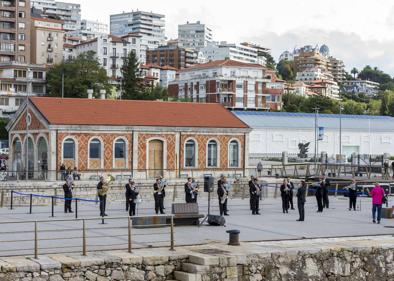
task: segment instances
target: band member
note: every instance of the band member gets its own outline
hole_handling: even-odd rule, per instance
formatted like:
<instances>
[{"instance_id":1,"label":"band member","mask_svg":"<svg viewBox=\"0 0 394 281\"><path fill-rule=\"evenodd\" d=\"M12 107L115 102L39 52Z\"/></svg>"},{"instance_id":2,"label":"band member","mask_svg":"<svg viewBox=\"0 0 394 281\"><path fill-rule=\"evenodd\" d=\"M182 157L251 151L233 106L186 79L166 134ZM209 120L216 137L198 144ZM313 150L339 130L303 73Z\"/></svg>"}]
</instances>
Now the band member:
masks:
<instances>
[{"instance_id":1,"label":"band member","mask_svg":"<svg viewBox=\"0 0 394 281\"><path fill-rule=\"evenodd\" d=\"M254 176L251 176L251 178L249 182L248 183L249 189L250 201L249 199L250 206L250 210L253 211L253 196L251 192L254 185Z\"/></svg>"},{"instance_id":2,"label":"band member","mask_svg":"<svg viewBox=\"0 0 394 281\"><path fill-rule=\"evenodd\" d=\"M296 194L297 200L297 205L299 213L299 219L296 221L304 221L305 217L305 211L306 193L306 188L307 186L305 181L303 180L302 179L300 187L298 189Z\"/></svg>"},{"instance_id":3,"label":"band member","mask_svg":"<svg viewBox=\"0 0 394 281\"><path fill-rule=\"evenodd\" d=\"M249 184L251 199L252 215L260 215L259 210L259 202L261 193L261 189L259 185L258 186L257 178L254 178L253 176L253 180L249 182Z\"/></svg>"},{"instance_id":4,"label":"band member","mask_svg":"<svg viewBox=\"0 0 394 281\"><path fill-rule=\"evenodd\" d=\"M348 190L349 204L349 211L353 210L356 211L357 194L357 190L356 181L357 180L353 179L351 184L348 186L344 188Z\"/></svg>"},{"instance_id":5,"label":"band member","mask_svg":"<svg viewBox=\"0 0 394 281\"><path fill-rule=\"evenodd\" d=\"M106 207L107 191L108 193L110 183L115 179L111 176L107 179L104 178L104 176L100 176L100 180L98 184L97 185L97 191L100 203L100 217L109 216L105 213Z\"/></svg>"},{"instance_id":6,"label":"band member","mask_svg":"<svg viewBox=\"0 0 394 281\"><path fill-rule=\"evenodd\" d=\"M315 192L316 201L317 201L318 208L317 212L323 212L323 192L322 188L323 188L321 184L317 184Z\"/></svg>"},{"instance_id":7,"label":"band member","mask_svg":"<svg viewBox=\"0 0 394 281\"><path fill-rule=\"evenodd\" d=\"M156 181L153 186L154 190L154 191L155 211L157 215L160 211L160 214L164 214L164 210L163 201L164 197L163 196L163 192L165 188L165 186L161 180L161 176L160 178L157 178Z\"/></svg>"},{"instance_id":8,"label":"band member","mask_svg":"<svg viewBox=\"0 0 394 281\"><path fill-rule=\"evenodd\" d=\"M323 176L322 180L320 184L322 188L322 193L323 207L328 209L329 207L329 187L330 185L329 180L325 177L327 176Z\"/></svg>"},{"instance_id":9,"label":"band member","mask_svg":"<svg viewBox=\"0 0 394 281\"><path fill-rule=\"evenodd\" d=\"M135 182L130 179L129 182L130 183L126 185L126 198L128 202L129 206L128 207L129 212L129 216L133 216L137 213L135 211L136 207L136 203L137 197L139 193L136 187Z\"/></svg>"},{"instance_id":10,"label":"band member","mask_svg":"<svg viewBox=\"0 0 394 281\"><path fill-rule=\"evenodd\" d=\"M287 180L288 179L284 179L283 182L283 183L280 188L282 201L282 207L283 213L288 213L289 208L290 194L290 185Z\"/></svg>"},{"instance_id":11,"label":"band member","mask_svg":"<svg viewBox=\"0 0 394 281\"><path fill-rule=\"evenodd\" d=\"M164 204L164 199L166 195L166 191L165 188L167 187L167 183L165 179L164 180L162 176L159 176L161 187L162 185L162 189L163 205L163 210L165 209Z\"/></svg>"},{"instance_id":12,"label":"band member","mask_svg":"<svg viewBox=\"0 0 394 281\"><path fill-rule=\"evenodd\" d=\"M292 181L288 178L287 177L288 183L290 186L289 197L289 201L291 209L294 210L294 205L293 201L294 193L294 185Z\"/></svg>"},{"instance_id":13,"label":"band member","mask_svg":"<svg viewBox=\"0 0 394 281\"><path fill-rule=\"evenodd\" d=\"M187 184L186 182L184 187L185 191L185 199L186 203L192 203L193 201L193 196L194 196L192 184L192 178L189 177L187 181Z\"/></svg>"},{"instance_id":14,"label":"band member","mask_svg":"<svg viewBox=\"0 0 394 281\"><path fill-rule=\"evenodd\" d=\"M197 203L197 199L199 191L199 186L197 182L196 182L194 178L192 180L193 196L193 203Z\"/></svg>"},{"instance_id":15,"label":"band member","mask_svg":"<svg viewBox=\"0 0 394 281\"><path fill-rule=\"evenodd\" d=\"M228 216L227 202L228 198L227 181L226 177L222 176L218 182L218 188L217 192L219 203L220 215L223 216Z\"/></svg>"},{"instance_id":16,"label":"band member","mask_svg":"<svg viewBox=\"0 0 394 281\"><path fill-rule=\"evenodd\" d=\"M73 195L72 196L73 184L74 186L71 176L67 176L69 177L66 177L66 182L63 186L65 202L64 203L64 211L65 213L70 212L68 213L73 213L71 207L72 203L72 199Z\"/></svg>"},{"instance_id":17,"label":"band member","mask_svg":"<svg viewBox=\"0 0 394 281\"><path fill-rule=\"evenodd\" d=\"M126 198L125 202L126 200L125 204L126 212L129 211L129 204L130 206L129 202L128 193L129 195L128 191L131 187L131 183L132 179L129 179L127 184L125 186L125 198Z\"/></svg>"}]
</instances>

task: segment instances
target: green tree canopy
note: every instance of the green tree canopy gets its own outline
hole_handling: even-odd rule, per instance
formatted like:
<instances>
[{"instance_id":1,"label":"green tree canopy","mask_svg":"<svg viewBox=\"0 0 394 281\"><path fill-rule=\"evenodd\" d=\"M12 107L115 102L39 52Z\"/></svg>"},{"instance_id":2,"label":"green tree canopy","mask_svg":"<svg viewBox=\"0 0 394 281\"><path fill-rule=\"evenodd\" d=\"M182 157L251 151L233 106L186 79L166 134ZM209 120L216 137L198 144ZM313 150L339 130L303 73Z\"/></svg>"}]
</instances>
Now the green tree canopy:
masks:
<instances>
[{"instance_id":1,"label":"green tree canopy","mask_svg":"<svg viewBox=\"0 0 394 281\"><path fill-rule=\"evenodd\" d=\"M122 99L133 99L137 100L144 99L144 93L141 81L139 77L140 73L139 68L139 62L137 57L134 52L130 52L128 56L125 60L122 69L121 68L122 74Z\"/></svg>"},{"instance_id":2,"label":"green tree canopy","mask_svg":"<svg viewBox=\"0 0 394 281\"><path fill-rule=\"evenodd\" d=\"M105 69L101 67L95 56L95 52L89 51L90 52L83 53L74 59L69 60L56 65L47 72L47 83L49 96L56 97L62 97L62 74L64 74L64 97L81 98L87 98L87 89L93 89L95 94L98 96L99 90L104 89L108 92L110 92L111 87L108 82L108 78Z\"/></svg>"},{"instance_id":3,"label":"green tree canopy","mask_svg":"<svg viewBox=\"0 0 394 281\"><path fill-rule=\"evenodd\" d=\"M274 59L271 54L267 53L269 52L264 52L263 55L266 59L266 67L273 70L276 70L276 63Z\"/></svg>"},{"instance_id":4,"label":"green tree canopy","mask_svg":"<svg viewBox=\"0 0 394 281\"><path fill-rule=\"evenodd\" d=\"M388 83L393 81L391 76L388 74L380 70L376 67L372 68L372 67L368 65L359 73L358 78L365 80L368 80L380 83L381 84L383 84Z\"/></svg>"},{"instance_id":5,"label":"green tree canopy","mask_svg":"<svg viewBox=\"0 0 394 281\"><path fill-rule=\"evenodd\" d=\"M282 79L286 80L287 81L294 81L296 77L296 73L294 65L294 61L282 60L276 66L278 72Z\"/></svg>"}]
</instances>

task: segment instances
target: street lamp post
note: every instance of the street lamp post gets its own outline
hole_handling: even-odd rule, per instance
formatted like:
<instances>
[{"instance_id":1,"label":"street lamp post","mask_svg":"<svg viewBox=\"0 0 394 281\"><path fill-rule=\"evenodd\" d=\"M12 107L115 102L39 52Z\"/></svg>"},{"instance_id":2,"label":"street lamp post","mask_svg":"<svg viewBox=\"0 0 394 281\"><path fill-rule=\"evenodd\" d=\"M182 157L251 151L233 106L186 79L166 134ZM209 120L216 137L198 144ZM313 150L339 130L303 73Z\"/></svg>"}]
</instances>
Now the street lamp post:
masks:
<instances>
[{"instance_id":1,"label":"street lamp post","mask_svg":"<svg viewBox=\"0 0 394 281\"><path fill-rule=\"evenodd\" d=\"M26 151L26 158L25 173L26 171L25 179L28 180L29 168L29 143L28 139L29 129L29 121L30 123L29 116L29 110L28 112L29 104L29 94L32 88L32 84L30 76L31 72L31 70L29 67L27 70L27 83L26 102L26 117L25 121L26 125L26 137L25 135Z\"/></svg>"},{"instance_id":2,"label":"street lamp post","mask_svg":"<svg viewBox=\"0 0 394 281\"><path fill-rule=\"evenodd\" d=\"M342 162L342 113L343 109L344 109L342 105L340 105L340 113L339 117L340 121L339 126L339 148L340 162Z\"/></svg>"},{"instance_id":3,"label":"street lamp post","mask_svg":"<svg viewBox=\"0 0 394 281\"><path fill-rule=\"evenodd\" d=\"M315 154L314 152L315 158L315 172L317 172L317 163L318 147L318 117L319 107L312 108L315 110Z\"/></svg>"}]
</instances>

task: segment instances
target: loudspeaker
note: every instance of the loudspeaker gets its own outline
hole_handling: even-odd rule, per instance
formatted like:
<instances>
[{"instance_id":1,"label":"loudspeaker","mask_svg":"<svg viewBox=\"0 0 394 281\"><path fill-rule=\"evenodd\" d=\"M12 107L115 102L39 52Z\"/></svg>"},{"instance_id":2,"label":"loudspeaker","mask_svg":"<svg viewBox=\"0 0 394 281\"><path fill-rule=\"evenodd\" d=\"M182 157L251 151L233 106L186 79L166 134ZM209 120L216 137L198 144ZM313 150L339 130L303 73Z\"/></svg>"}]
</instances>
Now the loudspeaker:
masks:
<instances>
[{"instance_id":1,"label":"loudspeaker","mask_svg":"<svg viewBox=\"0 0 394 281\"><path fill-rule=\"evenodd\" d=\"M223 216L213 215L208 215L208 224L212 226L224 226L226 222L224 217Z\"/></svg>"},{"instance_id":2,"label":"loudspeaker","mask_svg":"<svg viewBox=\"0 0 394 281\"><path fill-rule=\"evenodd\" d=\"M214 177L210 176L204 176L204 192L213 192L214 188Z\"/></svg>"}]
</instances>

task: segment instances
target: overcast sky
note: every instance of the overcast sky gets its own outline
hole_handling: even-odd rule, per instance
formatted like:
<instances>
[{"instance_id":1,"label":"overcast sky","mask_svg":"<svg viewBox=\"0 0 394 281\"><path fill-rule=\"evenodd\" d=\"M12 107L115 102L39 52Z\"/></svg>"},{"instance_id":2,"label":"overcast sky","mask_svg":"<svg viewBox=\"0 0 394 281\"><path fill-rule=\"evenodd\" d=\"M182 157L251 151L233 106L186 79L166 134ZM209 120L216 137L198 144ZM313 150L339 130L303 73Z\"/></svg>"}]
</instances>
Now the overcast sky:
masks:
<instances>
[{"instance_id":1,"label":"overcast sky","mask_svg":"<svg viewBox=\"0 0 394 281\"><path fill-rule=\"evenodd\" d=\"M195 21L199 20L209 25L213 30L214 40L234 42L251 41L272 49L272 54L276 60L284 50L292 50L295 46L328 44L332 55L343 60L348 70L355 66L360 69L367 64L377 66L394 76L394 0L302 0L298 1L288 0L265 1L261 0L244 0L240 1L226 0L92 0L67 0L82 4L82 18L92 20L97 20L108 23L110 14L119 13L123 11L141 10L161 13L166 16L166 37L171 38L177 38L177 24L189 21Z\"/></svg>"}]
</instances>

